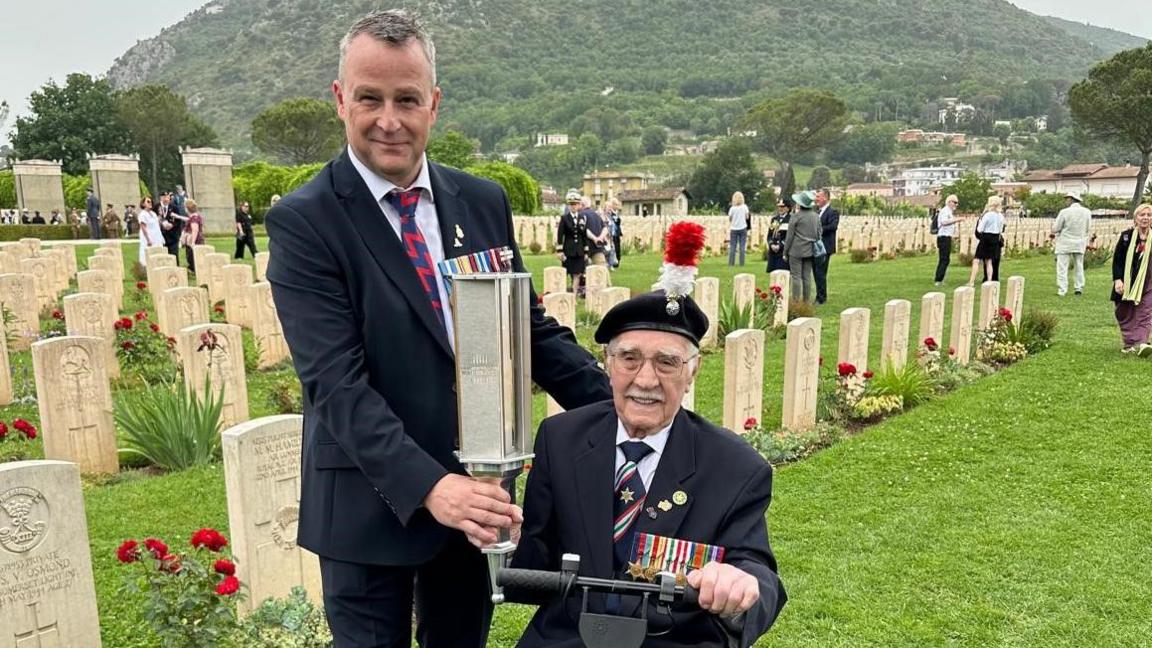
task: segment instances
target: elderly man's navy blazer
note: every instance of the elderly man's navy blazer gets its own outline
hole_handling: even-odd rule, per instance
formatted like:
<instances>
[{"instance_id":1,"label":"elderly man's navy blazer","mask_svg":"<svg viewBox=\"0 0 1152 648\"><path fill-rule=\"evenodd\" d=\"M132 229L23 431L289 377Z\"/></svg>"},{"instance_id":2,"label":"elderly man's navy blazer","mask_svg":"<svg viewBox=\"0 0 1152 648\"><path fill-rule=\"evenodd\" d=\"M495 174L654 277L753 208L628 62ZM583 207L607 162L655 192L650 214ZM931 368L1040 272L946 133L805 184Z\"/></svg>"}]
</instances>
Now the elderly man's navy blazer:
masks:
<instances>
[{"instance_id":1,"label":"elderly man's navy blazer","mask_svg":"<svg viewBox=\"0 0 1152 648\"><path fill-rule=\"evenodd\" d=\"M302 188L283 198L267 215L271 254L267 275L302 388L305 407L298 544L324 557L348 562L383 565L416 565L436 555L448 533L421 504L433 485L449 472L465 472L454 456L458 432L455 359L447 336L398 237L345 151ZM429 173L446 259L501 246L516 248L509 204L500 185L431 163ZM532 306L532 379L569 409L611 397L607 379L590 354L578 346L571 332ZM518 249L513 269L524 271Z\"/></svg>"},{"instance_id":2,"label":"elderly man's navy blazer","mask_svg":"<svg viewBox=\"0 0 1152 648\"><path fill-rule=\"evenodd\" d=\"M635 523L634 531L722 546L727 550L723 561L755 576L760 584L760 599L734 627L736 644L748 647L772 625L786 600L770 545L765 514L771 498L773 468L741 438L682 408L675 418L646 497L646 510L652 506L657 517L641 512ZM512 560L512 567L557 571L564 553L580 554L580 575L603 578L621 578L614 572L612 532L616 438L618 418L613 403L605 401L545 419L536 435L535 458L525 487L524 521L521 540ZM509 600L541 604L517 646L582 648L577 631L581 596L546 600L515 590L507 592ZM649 648L672 646L727 646L729 630L722 627L718 617L697 608L678 606L673 611L674 626L666 636L651 636L643 645ZM669 630L669 617L648 609L650 634ZM590 612L605 612L604 596L592 594L589 601ZM639 598L625 596L621 610L636 616ZM686 503L660 509L660 501L675 502L678 490L686 495Z\"/></svg>"}]
</instances>

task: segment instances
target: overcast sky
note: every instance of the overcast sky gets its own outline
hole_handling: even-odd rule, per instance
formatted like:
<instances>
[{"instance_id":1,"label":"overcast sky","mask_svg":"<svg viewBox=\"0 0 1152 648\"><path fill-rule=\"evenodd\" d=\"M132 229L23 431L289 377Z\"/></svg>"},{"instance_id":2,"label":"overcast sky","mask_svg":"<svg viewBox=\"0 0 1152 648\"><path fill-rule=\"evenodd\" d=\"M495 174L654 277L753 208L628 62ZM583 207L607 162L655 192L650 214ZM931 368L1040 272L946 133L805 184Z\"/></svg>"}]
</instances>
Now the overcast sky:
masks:
<instances>
[{"instance_id":1,"label":"overcast sky","mask_svg":"<svg viewBox=\"0 0 1152 648\"><path fill-rule=\"evenodd\" d=\"M5 130L10 129L16 115L25 111L27 96L52 78L61 83L68 73L77 71L98 74L106 72L116 58L139 40L156 35L162 27L173 24L198 7L206 4L206 0L3 0L3 36L0 40L0 100L6 100L13 108ZM1013 0L1014 4L1029 11L1110 27L1152 39L1152 11L1147 10L1150 0ZM7 133L0 133L0 140L7 140Z\"/></svg>"}]
</instances>

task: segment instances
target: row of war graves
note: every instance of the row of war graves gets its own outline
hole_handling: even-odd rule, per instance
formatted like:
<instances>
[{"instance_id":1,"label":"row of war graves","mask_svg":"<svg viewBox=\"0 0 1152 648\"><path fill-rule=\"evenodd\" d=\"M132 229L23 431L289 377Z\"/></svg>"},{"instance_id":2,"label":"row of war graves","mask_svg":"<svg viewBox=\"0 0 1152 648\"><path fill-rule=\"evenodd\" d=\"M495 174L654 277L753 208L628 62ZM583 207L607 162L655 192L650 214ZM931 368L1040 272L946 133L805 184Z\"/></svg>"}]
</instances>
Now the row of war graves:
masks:
<instances>
[{"instance_id":1,"label":"row of war graves","mask_svg":"<svg viewBox=\"0 0 1152 648\"><path fill-rule=\"evenodd\" d=\"M838 251L845 252L852 250L867 250L877 256L902 252L935 252L935 235L930 233L930 220L925 218L845 216L840 219L838 231ZM665 232L671 223L684 220L704 225L706 238L705 248L716 254L727 247L729 239L729 219L725 216L655 216L647 217L623 216L621 224L624 242L638 242L651 251L661 249ZM1054 219L1050 218L1007 218L1004 236L1006 250L1017 252L1047 247ZM535 244L545 251L552 251L555 240L555 219L534 217L516 217L513 222L518 244L524 250ZM1121 231L1132 226L1129 219L1096 219L1091 230L1103 245L1113 245ZM962 234L957 240L953 249L960 254L973 254L977 243L974 233L977 220L975 216L962 221L960 225ZM766 216L753 216L749 245L763 244L766 239L771 218Z\"/></svg>"},{"instance_id":2,"label":"row of war graves","mask_svg":"<svg viewBox=\"0 0 1152 648\"><path fill-rule=\"evenodd\" d=\"M211 233L233 231L234 215L236 210L232 179L233 159L230 151L211 148L182 148L180 149L184 174L184 186L190 196L196 199L200 212L203 216L205 231ZM18 209L41 213L46 217L54 208L66 213L61 160L30 159L12 161ZM92 189L101 202L101 214L108 203L120 210L126 205L137 205L141 198L138 156L113 154L94 155L87 154Z\"/></svg>"},{"instance_id":3,"label":"row of war graves","mask_svg":"<svg viewBox=\"0 0 1152 648\"><path fill-rule=\"evenodd\" d=\"M781 296L773 315L773 326L786 326L785 370L781 427L800 431L815 425L821 342L821 319L813 317L789 319L790 273L783 270L769 273L769 286ZM762 421L765 330L743 329L728 334L724 341L723 427L739 432L750 417ZM974 351L974 335L988 328L1002 306L1018 315L1023 305L1025 277L1015 275L1007 279L1002 303L1000 281L987 281L980 286L978 309L976 288L963 286L954 289L948 340L958 363L969 365ZM942 292L928 292L921 299L918 337L912 341L912 302L898 298L885 303L879 368L901 369L925 338L931 337L943 346L947 295ZM837 363L852 363L861 374L869 369L869 339L872 316L868 308L847 308L840 316ZM557 266L544 269L542 292L545 311L563 325L576 329L576 295L566 291L566 269ZM600 316L632 295L628 288L611 286L610 272L603 266L588 266L586 280L587 309ZM705 349L717 347L717 325L721 301L719 278L702 277L695 280L694 298L707 316L710 325L700 345ZM737 308L745 308L756 300L756 274L743 273L733 276L732 301ZM694 387L684 396L683 407L694 409ZM558 404L548 398L548 415L562 411Z\"/></svg>"},{"instance_id":4,"label":"row of war graves","mask_svg":"<svg viewBox=\"0 0 1152 648\"><path fill-rule=\"evenodd\" d=\"M41 297L38 281L55 297L73 275L82 292L63 298L69 335L31 343L46 460L0 464L0 640L20 645L100 646L100 635L89 546L79 474L118 470L109 381L116 360L109 350L107 323L114 320L122 300L123 261L116 246L101 246L88 261L88 271L68 270L76 252L68 245L41 249L38 242L21 241L26 255L6 245L0 255L17 256L23 273L9 273L11 260L0 256L5 297L16 284L35 301ZM249 420L240 326L258 329L262 318L271 317L276 326L262 352L283 343L266 282L252 283L251 267L233 265L206 246L193 251L205 277L201 286L188 286L185 270L168 265L161 250L150 254L148 283L167 334L175 334L186 383L223 391L225 404L223 446L230 533L239 576L250 591L240 610L248 612L267 597L285 597L293 586L302 585L318 601L320 584L317 558L296 546L302 418L293 414ZM782 427L801 429L815 424L820 355L821 320L803 317L788 323L786 307L776 309L775 322L787 325ZM732 332L725 338L723 425L738 432L747 418L762 418L765 331L749 329ZM974 332L988 325L1000 304L1000 284L990 281L981 287L978 315L974 322L975 290L965 286L954 290L950 342L960 363L969 362ZM894 299L885 305L880 365L898 366L908 361L912 303ZM870 309L850 307L841 314L839 360L867 369ZM576 329L576 296L566 292L563 268L545 268L542 289L545 310L562 324ZM591 266L587 279L588 309L601 314L631 295L628 288L612 287L607 269ZM919 326L919 337L944 338L946 294L936 292L923 295ZM694 293L712 323L702 345L716 347L720 279L701 276ZM755 274L735 275L731 298L739 305L755 300ZM1008 278L1004 305L1018 313L1023 299L1023 277ZM208 323L208 305L224 300L228 324ZM779 286L786 306L790 282L786 271L770 274L770 286ZM202 334L211 331L220 343L207 353L197 351ZM51 269L38 274L25 261L52 258ZM7 348L0 343L0 377L8 375ZM261 362L277 362L285 356L272 354ZM693 393L687 394L684 406L694 408ZM549 402L550 414L560 410Z\"/></svg>"},{"instance_id":5,"label":"row of war graves","mask_svg":"<svg viewBox=\"0 0 1152 648\"><path fill-rule=\"evenodd\" d=\"M124 261L118 243L103 243L88 260L88 270L78 271L74 245L64 243L45 245L34 238L0 246L0 302L12 315L5 332L14 350L31 350L45 460L0 464L0 646L101 646L90 552L79 474L113 473L119 469L110 382L118 373L114 324L124 304ZM255 283L252 266L230 263L229 255L216 253L211 246L196 246L197 285L189 285L189 276L162 247L149 249L147 290L151 293L162 334L174 337L186 384L203 394L205 387L223 395L222 427L231 542L240 577L252 595L239 605L245 613L270 596L287 596L292 586L303 585L316 601L320 591L318 561L295 545L302 416L280 415L250 421L240 327L251 328L258 342L261 366L276 365L289 357L266 280L267 252L257 257ZM37 341L39 313L55 305L74 279L80 292L62 297L67 335ZM7 344L0 344L0 406L13 400ZM225 303L227 323L210 323L210 304ZM215 345L199 351L206 333L215 334Z\"/></svg>"}]
</instances>

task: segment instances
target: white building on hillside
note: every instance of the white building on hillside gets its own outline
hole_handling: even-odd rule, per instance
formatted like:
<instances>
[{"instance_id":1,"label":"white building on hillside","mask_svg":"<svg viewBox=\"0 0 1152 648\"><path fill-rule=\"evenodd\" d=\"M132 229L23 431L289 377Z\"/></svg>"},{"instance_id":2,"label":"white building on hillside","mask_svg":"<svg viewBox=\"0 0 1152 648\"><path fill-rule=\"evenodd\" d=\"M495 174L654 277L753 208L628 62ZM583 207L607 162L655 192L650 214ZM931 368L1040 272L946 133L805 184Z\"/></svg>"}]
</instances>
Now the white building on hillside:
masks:
<instances>
[{"instance_id":1,"label":"white building on hillside","mask_svg":"<svg viewBox=\"0 0 1152 648\"><path fill-rule=\"evenodd\" d=\"M1103 197L1129 199L1135 192L1139 169L1135 166L1111 167L1103 163L1069 165L1060 170L1036 170L1027 174L1023 180L1031 186L1033 193L1061 193L1071 191L1083 194L1087 193ZM1146 180L1145 189L1150 184Z\"/></svg>"},{"instance_id":2,"label":"white building on hillside","mask_svg":"<svg viewBox=\"0 0 1152 648\"><path fill-rule=\"evenodd\" d=\"M546 133L538 132L536 135L536 147L547 146L561 146L569 144L569 136L565 133Z\"/></svg>"},{"instance_id":3,"label":"white building on hillside","mask_svg":"<svg viewBox=\"0 0 1152 648\"><path fill-rule=\"evenodd\" d=\"M893 179L892 183L895 196L912 196L925 195L939 189L944 185L949 184L959 178L963 172L963 168L951 166L940 166L936 167L921 167L906 169L898 176Z\"/></svg>"}]
</instances>

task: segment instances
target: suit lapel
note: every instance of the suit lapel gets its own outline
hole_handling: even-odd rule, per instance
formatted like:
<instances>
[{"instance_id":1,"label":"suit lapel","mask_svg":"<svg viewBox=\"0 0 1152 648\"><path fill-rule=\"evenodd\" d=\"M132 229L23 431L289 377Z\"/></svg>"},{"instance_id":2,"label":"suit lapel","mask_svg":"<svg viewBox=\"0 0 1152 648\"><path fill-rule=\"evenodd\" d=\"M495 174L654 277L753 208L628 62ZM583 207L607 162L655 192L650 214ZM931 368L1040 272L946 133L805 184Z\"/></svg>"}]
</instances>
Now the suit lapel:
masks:
<instances>
[{"instance_id":1,"label":"suit lapel","mask_svg":"<svg viewBox=\"0 0 1152 648\"><path fill-rule=\"evenodd\" d=\"M610 408L589 436L589 445L586 451L575 458L575 470L584 530L587 535L586 543L590 550L588 573L602 576L613 573L612 543L613 497L612 483L616 456L615 438L617 419L614 409Z\"/></svg>"},{"instance_id":2,"label":"suit lapel","mask_svg":"<svg viewBox=\"0 0 1152 648\"><path fill-rule=\"evenodd\" d=\"M670 537L675 537L688 511L693 505L695 497L685 483L696 470L695 447L695 429L682 409L677 415L670 430L668 440L647 494L643 512L637 520L635 528L637 533L646 533ZM683 492L687 497L685 504L674 504L676 492ZM660 505L663 501L671 504L671 508L665 511ZM657 515L653 519L652 512Z\"/></svg>"},{"instance_id":3,"label":"suit lapel","mask_svg":"<svg viewBox=\"0 0 1152 648\"><path fill-rule=\"evenodd\" d=\"M458 185L437 165L429 162L429 176L432 187L440 230L443 250L445 259L451 259L465 254L464 250L469 249L468 241L462 236L457 236L457 231L464 233L461 224L468 221L469 211L468 204L461 199ZM457 241L461 243L460 247L455 246Z\"/></svg>"},{"instance_id":4,"label":"suit lapel","mask_svg":"<svg viewBox=\"0 0 1152 648\"><path fill-rule=\"evenodd\" d=\"M412 263L392 228L345 151L334 163L334 179L335 189L352 224L352 229L361 237L369 251L388 279L394 284L441 347L449 356L453 355L444 327L433 310Z\"/></svg>"}]
</instances>

